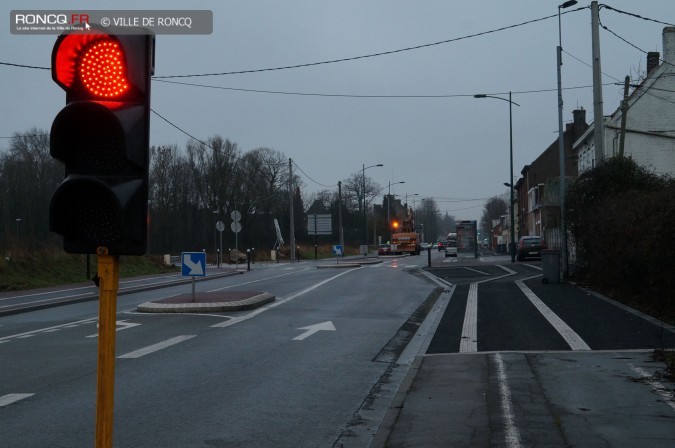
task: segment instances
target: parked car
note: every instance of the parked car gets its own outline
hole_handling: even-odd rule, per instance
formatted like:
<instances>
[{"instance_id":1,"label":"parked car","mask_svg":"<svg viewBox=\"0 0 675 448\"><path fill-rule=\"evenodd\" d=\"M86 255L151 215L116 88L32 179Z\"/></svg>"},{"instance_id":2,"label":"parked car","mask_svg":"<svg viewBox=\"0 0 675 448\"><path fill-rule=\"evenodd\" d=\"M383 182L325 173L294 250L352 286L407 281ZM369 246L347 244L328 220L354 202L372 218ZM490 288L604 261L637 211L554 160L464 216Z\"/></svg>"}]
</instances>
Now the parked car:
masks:
<instances>
[{"instance_id":1,"label":"parked car","mask_svg":"<svg viewBox=\"0 0 675 448\"><path fill-rule=\"evenodd\" d=\"M457 242L455 241L448 241L447 245L445 248L445 257L449 257L452 256L457 257Z\"/></svg>"},{"instance_id":2,"label":"parked car","mask_svg":"<svg viewBox=\"0 0 675 448\"><path fill-rule=\"evenodd\" d=\"M541 257L541 251L546 248L543 239L539 236L524 236L519 239L516 249L516 254L518 261L523 261L526 257L531 256Z\"/></svg>"},{"instance_id":3,"label":"parked car","mask_svg":"<svg viewBox=\"0 0 675 448\"><path fill-rule=\"evenodd\" d=\"M391 255L393 254L391 245L389 244L381 244L378 248L378 255Z\"/></svg>"},{"instance_id":4,"label":"parked car","mask_svg":"<svg viewBox=\"0 0 675 448\"><path fill-rule=\"evenodd\" d=\"M443 240L441 241L439 241L437 247L439 252L445 250L445 248L447 245L447 241Z\"/></svg>"}]
</instances>

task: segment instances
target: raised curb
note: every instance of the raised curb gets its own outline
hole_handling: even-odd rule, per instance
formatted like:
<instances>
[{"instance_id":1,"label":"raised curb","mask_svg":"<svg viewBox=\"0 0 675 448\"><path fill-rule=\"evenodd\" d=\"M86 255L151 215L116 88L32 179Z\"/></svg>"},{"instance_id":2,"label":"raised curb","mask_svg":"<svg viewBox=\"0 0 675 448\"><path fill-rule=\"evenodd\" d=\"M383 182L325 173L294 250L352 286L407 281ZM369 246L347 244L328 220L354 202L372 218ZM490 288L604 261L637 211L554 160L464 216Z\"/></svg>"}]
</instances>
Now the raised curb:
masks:
<instances>
[{"instance_id":1,"label":"raised curb","mask_svg":"<svg viewBox=\"0 0 675 448\"><path fill-rule=\"evenodd\" d=\"M153 302L146 302L138 305L137 312L156 313L190 313L213 312L222 312L243 310L255 308L274 301L276 296L266 292L262 292L250 297L240 300L213 302L186 301L182 303L162 303L157 301Z\"/></svg>"}]
</instances>

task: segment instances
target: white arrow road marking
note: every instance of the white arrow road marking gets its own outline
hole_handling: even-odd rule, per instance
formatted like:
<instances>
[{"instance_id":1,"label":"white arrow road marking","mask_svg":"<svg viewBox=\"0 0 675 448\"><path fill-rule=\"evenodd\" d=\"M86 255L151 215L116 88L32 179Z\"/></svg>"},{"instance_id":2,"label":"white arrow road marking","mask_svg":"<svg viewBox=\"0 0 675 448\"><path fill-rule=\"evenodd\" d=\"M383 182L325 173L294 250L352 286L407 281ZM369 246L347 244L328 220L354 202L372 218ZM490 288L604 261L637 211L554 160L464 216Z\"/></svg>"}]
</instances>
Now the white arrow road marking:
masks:
<instances>
[{"instance_id":1,"label":"white arrow road marking","mask_svg":"<svg viewBox=\"0 0 675 448\"><path fill-rule=\"evenodd\" d=\"M190 274L188 275L192 275L199 276L204 274L203 269L201 263L196 262L198 263L193 262L189 254L184 254L183 263L185 265L190 269Z\"/></svg>"},{"instance_id":2,"label":"white arrow road marking","mask_svg":"<svg viewBox=\"0 0 675 448\"><path fill-rule=\"evenodd\" d=\"M171 346L190 339L197 336L195 335L182 335L164 341L129 353L120 356L117 358L138 358Z\"/></svg>"},{"instance_id":3,"label":"white arrow road marking","mask_svg":"<svg viewBox=\"0 0 675 448\"><path fill-rule=\"evenodd\" d=\"M33 393L17 393L5 395L0 397L0 407L3 407L13 403L32 396L36 394Z\"/></svg>"},{"instance_id":4,"label":"white arrow road marking","mask_svg":"<svg viewBox=\"0 0 675 448\"><path fill-rule=\"evenodd\" d=\"M298 330L306 330L305 332L298 336L292 339L295 340L303 340L319 331L336 331L335 327L331 321L328 321L321 323L300 328Z\"/></svg>"},{"instance_id":5,"label":"white arrow road marking","mask_svg":"<svg viewBox=\"0 0 675 448\"><path fill-rule=\"evenodd\" d=\"M117 332L131 328L142 325L138 323L132 323L124 321L126 320L122 320L120 321L116 321L116 330ZM87 338L93 338L98 336L98 334L99 333L87 336ZM97 326L98 328L98 323Z\"/></svg>"}]
</instances>

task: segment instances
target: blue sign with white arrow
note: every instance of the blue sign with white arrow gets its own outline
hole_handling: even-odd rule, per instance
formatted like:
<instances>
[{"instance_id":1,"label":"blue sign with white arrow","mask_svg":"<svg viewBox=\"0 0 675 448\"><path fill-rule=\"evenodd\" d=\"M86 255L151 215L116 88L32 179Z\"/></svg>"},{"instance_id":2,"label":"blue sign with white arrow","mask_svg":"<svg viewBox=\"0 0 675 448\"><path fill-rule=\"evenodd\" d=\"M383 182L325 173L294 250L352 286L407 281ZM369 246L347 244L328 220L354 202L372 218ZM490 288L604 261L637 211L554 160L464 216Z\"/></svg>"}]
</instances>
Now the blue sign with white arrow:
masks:
<instances>
[{"instance_id":1,"label":"blue sign with white arrow","mask_svg":"<svg viewBox=\"0 0 675 448\"><path fill-rule=\"evenodd\" d=\"M182 266L182 276L206 276L206 254L203 252L183 252L181 256Z\"/></svg>"}]
</instances>

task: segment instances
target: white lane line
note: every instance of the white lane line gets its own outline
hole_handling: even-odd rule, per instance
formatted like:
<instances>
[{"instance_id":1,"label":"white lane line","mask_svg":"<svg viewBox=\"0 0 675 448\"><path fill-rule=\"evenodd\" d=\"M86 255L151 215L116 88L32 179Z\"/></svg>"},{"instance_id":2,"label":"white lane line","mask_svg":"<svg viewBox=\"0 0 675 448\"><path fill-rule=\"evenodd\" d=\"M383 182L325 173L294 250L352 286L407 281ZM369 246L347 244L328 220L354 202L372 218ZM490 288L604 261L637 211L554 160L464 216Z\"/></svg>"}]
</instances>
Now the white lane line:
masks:
<instances>
[{"instance_id":1,"label":"white lane line","mask_svg":"<svg viewBox=\"0 0 675 448\"><path fill-rule=\"evenodd\" d=\"M32 393L15 393L13 394L8 394L0 397L0 407L4 407L11 404L34 395L36 394Z\"/></svg>"},{"instance_id":2,"label":"white lane line","mask_svg":"<svg viewBox=\"0 0 675 448\"><path fill-rule=\"evenodd\" d=\"M511 397L508 381L504 364L501 354L497 353L495 356L497 367L501 406L504 420L505 438L505 443L508 448L520 448L522 445L519 432L515 422L515 416L513 412Z\"/></svg>"},{"instance_id":3,"label":"white lane line","mask_svg":"<svg viewBox=\"0 0 675 448\"><path fill-rule=\"evenodd\" d=\"M261 313L286 303L311 291L319 287L344 275L363 269L363 267L350 269L315 284L283 299L270 303L268 306L259 308L245 315L216 324L215 324L210 327L220 328L227 327L249 319Z\"/></svg>"},{"instance_id":4,"label":"white lane line","mask_svg":"<svg viewBox=\"0 0 675 448\"><path fill-rule=\"evenodd\" d=\"M467 267L464 267L464 269L474 272L484 275L490 275L490 274L479 270Z\"/></svg>"},{"instance_id":5,"label":"white lane line","mask_svg":"<svg viewBox=\"0 0 675 448\"><path fill-rule=\"evenodd\" d=\"M120 356L117 358L122 358L133 359L138 358L174 345L179 343L190 339L197 336L195 335L182 335L164 341L129 353Z\"/></svg>"},{"instance_id":6,"label":"white lane line","mask_svg":"<svg viewBox=\"0 0 675 448\"><path fill-rule=\"evenodd\" d=\"M592 350L580 336L539 299L530 288L525 285L523 280L518 280L514 283L521 289L525 295L546 319L566 341L572 350Z\"/></svg>"},{"instance_id":7,"label":"white lane line","mask_svg":"<svg viewBox=\"0 0 675 448\"><path fill-rule=\"evenodd\" d=\"M21 337L27 335L31 335L36 334L41 332L45 332L56 331L65 327L69 325L85 323L89 323L97 321L97 317L88 319L72 322L50 327L45 328L31 331L2 337L0 337L0 342L7 340Z\"/></svg>"},{"instance_id":8,"label":"white lane line","mask_svg":"<svg viewBox=\"0 0 675 448\"><path fill-rule=\"evenodd\" d=\"M237 287L254 283L265 281L272 279L290 275L297 273L303 272L311 269L310 267L306 267L303 269L297 270L292 272L288 272L281 274L250 281L240 283L210 290L206 292L214 292L235 287Z\"/></svg>"},{"instance_id":9,"label":"white lane line","mask_svg":"<svg viewBox=\"0 0 675 448\"><path fill-rule=\"evenodd\" d=\"M513 274L511 275L518 273L515 271L510 269L505 266L501 265L495 265L498 267L504 270L510 274Z\"/></svg>"},{"instance_id":10,"label":"white lane line","mask_svg":"<svg viewBox=\"0 0 675 448\"><path fill-rule=\"evenodd\" d=\"M477 317L478 283L471 283L469 290L461 338L459 351L462 353L477 351Z\"/></svg>"}]
</instances>

